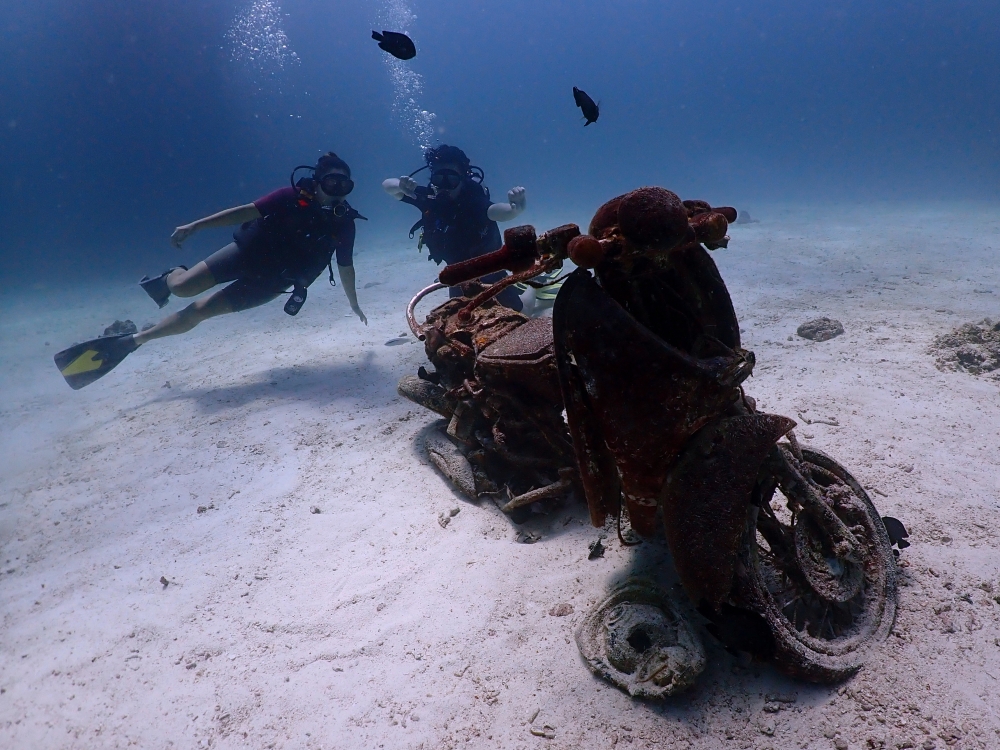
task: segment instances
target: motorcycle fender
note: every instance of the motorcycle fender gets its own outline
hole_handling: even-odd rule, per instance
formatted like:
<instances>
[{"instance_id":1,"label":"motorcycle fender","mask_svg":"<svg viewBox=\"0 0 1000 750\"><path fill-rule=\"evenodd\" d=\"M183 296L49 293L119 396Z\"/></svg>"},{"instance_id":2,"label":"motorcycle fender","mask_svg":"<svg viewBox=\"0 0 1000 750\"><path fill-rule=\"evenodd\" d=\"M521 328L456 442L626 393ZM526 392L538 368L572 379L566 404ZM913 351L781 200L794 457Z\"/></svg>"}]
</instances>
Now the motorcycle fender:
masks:
<instances>
[{"instance_id":1,"label":"motorcycle fender","mask_svg":"<svg viewBox=\"0 0 1000 750\"><path fill-rule=\"evenodd\" d=\"M608 448L595 415L596 407L588 390L586 379L580 370L567 340L572 328L573 313L566 313L574 289L582 282L585 287L594 283L587 270L579 269L572 273L557 296L553 313L553 333L557 368L565 411L581 481L593 526L597 528L603 527L609 515L616 517L620 514L621 500L621 487L619 474L614 457Z\"/></svg>"},{"instance_id":2,"label":"motorcycle fender","mask_svg":"<svg viewBox=\"0 0 1000 750\"><path fill-rule=\"evenodd\" d=\"M665 482L660 498L667 538L680 580L694 603L716 610L730 595L739 546L745 527L752 492L762 463L778 439L794 427L796 423L787 417L757 413L722 419L707 426L692 438Z\"/></svg>"},{"instance_id":3,"label":"motorcycle fender","mask_svg":"<svg viewBox=\"0 0 1000 750\"><path fill-rule=\"evenodd\" d=\"M586 386L568 351L557 347L556 356L567 420L581 481L593 525L597 529L603 527L609 514L616 518L620 513L621 488L618 471L613 456L608 449L598 426L593 418L593 408L587 393Z\"/></svg>"},{"instance_id":4,"label":"motorcycle fender","mask_svg":"<svg viewBox=\"0 0 1000 750\"><path fill-rule=\"evenodd\" d=\"M630 518L634 530L645 536L655 531L655 513L659 491L677 458L691 437L737 399L736 384L725 377L742 358L738 355L701 359L670 345L636 320L585 269L578 269L567 277L553 307L553 338L562 397L582 482L594 526L602 526L607 515L619 515L622 490L629 496Z\"/></svg>"}]
</instances>

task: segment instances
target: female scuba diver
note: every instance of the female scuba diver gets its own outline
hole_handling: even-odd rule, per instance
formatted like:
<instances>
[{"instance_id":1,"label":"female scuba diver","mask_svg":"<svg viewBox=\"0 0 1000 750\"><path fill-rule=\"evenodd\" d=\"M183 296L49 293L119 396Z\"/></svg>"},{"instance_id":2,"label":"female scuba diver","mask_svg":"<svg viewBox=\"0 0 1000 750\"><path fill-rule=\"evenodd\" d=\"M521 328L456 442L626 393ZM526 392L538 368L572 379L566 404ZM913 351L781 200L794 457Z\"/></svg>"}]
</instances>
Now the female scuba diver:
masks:
<instances>
[{"instance_id":1,"label":"female scuba diver","mask_svg":"<svg viewBox=\"0 0 1000 750\"><path fill-rule=\"evenodd\" d=\"M189 269L179 265L153 278L145 277L138 283L162 309L172 295L191 298L222 283L228 286L194 302L141 333L102 337L70 348L54 356L57 365L69 385L77 390L105 375L135 349L153 339L185 333L203 321L219 315L246 310L266 303L293 288L284 312L295 316L305 301L307 288L326 268L334 285L332 259L336 257L340 278L352 311L367 325L366 317L358 304L352 255L355 238L354 219L365 219L344 200L354 187L349 166L331 151L320 158L315 166L299 166L291 174L292 185L275 191L249 204L231 208L176 228L170 239L177 249L193 233L206 228L241 225L234 233L234 241ZM301 169L312 170L313 176L295 181L295 174Z\"/></svg>"},{"instance_id":2,"label":"female scuba diver","mask_svg":"<svg viewBox=\"0 0 1000 750\"><path fill-rule=\"evenodd\" d=\"M502 242L497 222L514 220L526 207L525 188L516 187L507 192L509 203L492 203L488 189L481 184L485 176L481 168L472 165L464 152L455 146L441 145L425 152L426 165L407 176L387 179L382 183L383 189L392 196L419 209L423 216L410 230L411 239L416 230L421 230L418 248L429 247L429 259L439 264L443 261L449 264L473 258L500 249ZM498 302L519 312L523 305L515 288L509 287L498 295ZM419 186L412 176L428 168L430 175L429 186ZM504 271L484 277L485 283L493 283L507 275ZM452 287L451 296L461 296L461 289Z\"/></svg>"}]
</instances>

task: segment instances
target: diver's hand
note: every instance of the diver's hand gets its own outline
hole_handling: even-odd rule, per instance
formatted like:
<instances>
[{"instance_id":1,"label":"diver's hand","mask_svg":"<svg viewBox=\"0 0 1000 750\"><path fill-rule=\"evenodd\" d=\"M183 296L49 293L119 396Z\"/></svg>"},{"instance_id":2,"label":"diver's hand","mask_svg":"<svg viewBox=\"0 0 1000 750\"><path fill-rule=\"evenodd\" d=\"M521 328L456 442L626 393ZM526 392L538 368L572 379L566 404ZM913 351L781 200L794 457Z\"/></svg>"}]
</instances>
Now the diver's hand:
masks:
<instances>
[{"instance_id":1,"label":"diver's hand","mask_svg":"<svg viewBox=\"0 0 1000 750\"><path fill-rule=\"evenodd\" d=\"M507 195L509 203L516 209L518 213L522 212L526 207L526 192L525 188L521 186L517 186L508 191Z\"/></svg>"},{"instance_id":2,"label":"diver's hand","mask_svg":"<svg viewBox=\"0 0 1000 750\"><path fill-rule=\"evenodd\" d=\"M192 224L176 227L170 238L174 247L180 248L183 242L196 231L196 227Z\"/></svg>"},{"instance_id":3,"label":"diver's hand","mask_svg":"<svg viewBox=\"0 0 1000 750\"><path fill-rule=\"evenodd\" d=\"M490 205L487 211L487 215L490 220L498 222L503 222L510 221L514 219L523 212L526 207L526 192L523 187L517 186L508 191L507 196L510 203L497 203Z\"/></svg>"},{"instance_id":4,"label":"diver's hand","mask_svg":"<svg viewBox=\"0 0 1000 750\"><path fill-rule=\"evenodd\" d=\"M405 195L411 198L416 198L416 193L417 183L411 176L403 176L399 178L399 190Z\"/></svg>"},{"instance_id":5,"label":"diver's hand","mask_svg":"<svg viewBox=\"0 0 1000 750\"><path fill-rule=\"evenodd\" d=\"M352 305L351 308L353 313L357 315L361 321L367 326L368 324L367 318L363 312L358 305Z\"/></svg>"}]
</instances>

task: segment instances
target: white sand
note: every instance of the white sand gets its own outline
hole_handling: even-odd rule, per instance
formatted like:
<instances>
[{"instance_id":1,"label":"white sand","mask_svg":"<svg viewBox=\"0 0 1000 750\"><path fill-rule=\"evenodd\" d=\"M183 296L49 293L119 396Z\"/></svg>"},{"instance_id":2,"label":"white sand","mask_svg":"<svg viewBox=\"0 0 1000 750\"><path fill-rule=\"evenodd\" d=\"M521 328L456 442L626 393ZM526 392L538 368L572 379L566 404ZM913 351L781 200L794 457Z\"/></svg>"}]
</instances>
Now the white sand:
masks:
<instances>
[{"instance_id":1,"label":"white sand","mask_svg":"<svg viewBox=\"0 0 1000 750\"><path fill-rule=\"evenodd\" d=\"M781 748L884 747L1000 748L1000 555L1000 384L961 373L939 373L925 350L935 335L1000 312L1000 209L981 205L808 210L748 206L763 223L733 227L731 249L715 253L759 366L747 389L767 411L840 422L799 426L800 437L839 458L870 489L881 511L901 518L911 531L897 627L869 666L839 689L799 684L757 665L744 669L705 635L710 664L693 693L660 705L635 702L586 671L571 637L575 624L615 581L633 571L649 571L669 583L663 543L622 550L611 534L604 559L587 561L588 543L598 537L581 505L565 507L526 525L543 536L535 545L515 543L515 528L488 503L463 502L416 450L430 415L396 396L395 381L424 362L421 345L384 346L405 328L401 309L412 292L434 278L433 267L411 248L362 253L357 261L360 292L371 326L350 317L341 291L316 286L297 320L283 315L280 303L208 323L186 337L151 343L101 381L77 393L68 390L50 360L56 349L95 334L117 317L152 322L158 313L135 285L8 293L0 300L3 379L0 496L0 748L605 748ZM822 344L789 337L799 323L822 314L842 320L847 334ZM777 714L761 710L771 692L797 696ZM555 727L555 740L532 736L528 719ZM546 614L561 601L576 609L566 618ZM437 515L461 508L446 529ZM539 227L589 217L557 217Z\"/></svg>"}]
</instances>

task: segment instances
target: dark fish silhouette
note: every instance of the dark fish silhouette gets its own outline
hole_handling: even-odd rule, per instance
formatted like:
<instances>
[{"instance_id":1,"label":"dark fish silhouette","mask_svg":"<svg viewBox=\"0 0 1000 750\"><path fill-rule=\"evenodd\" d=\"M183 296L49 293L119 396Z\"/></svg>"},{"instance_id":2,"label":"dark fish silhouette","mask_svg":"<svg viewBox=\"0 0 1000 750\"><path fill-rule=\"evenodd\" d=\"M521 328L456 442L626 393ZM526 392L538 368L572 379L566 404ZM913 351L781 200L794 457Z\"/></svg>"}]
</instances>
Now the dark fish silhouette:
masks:
<instances>
[{"instance_id":1,"label":"dark fish silhouette","mask_svg":"<svg viewBox=\"0 0 1000 750\"><path fill-rule=\"evenodd\" d=\"M416 56L416 50L413 41L405 34L383 30L381 34L372 30L372 38L379 42L378 47L395 57L401 60L408 60Z\"/></svg>"},{"instance_id":2,"label":"dark fish silhouette","mask_svg":"<svg viewBox=\"0 0 1000 750\"><path fill-rule=\"evenodd\" d=\"M906 541L909 535L903 524L898 519L887 516L882 518L883 523L886 529L891 545L897 546L900 550L910 546L910 542Z\"/></svg>"},{"instance_id":3,"label":"dark fish silhouette","mask_svg":"<svg viewBox=\"0 0 1000 750\"><path fill-rule=\"evenodd\" d=\"M600 112L599 107L587 93L573 86L573 94L576 105L581 108L583 114L586 120L585 127L593 122L598 120Z\"/></svg>"}]
</instances>

